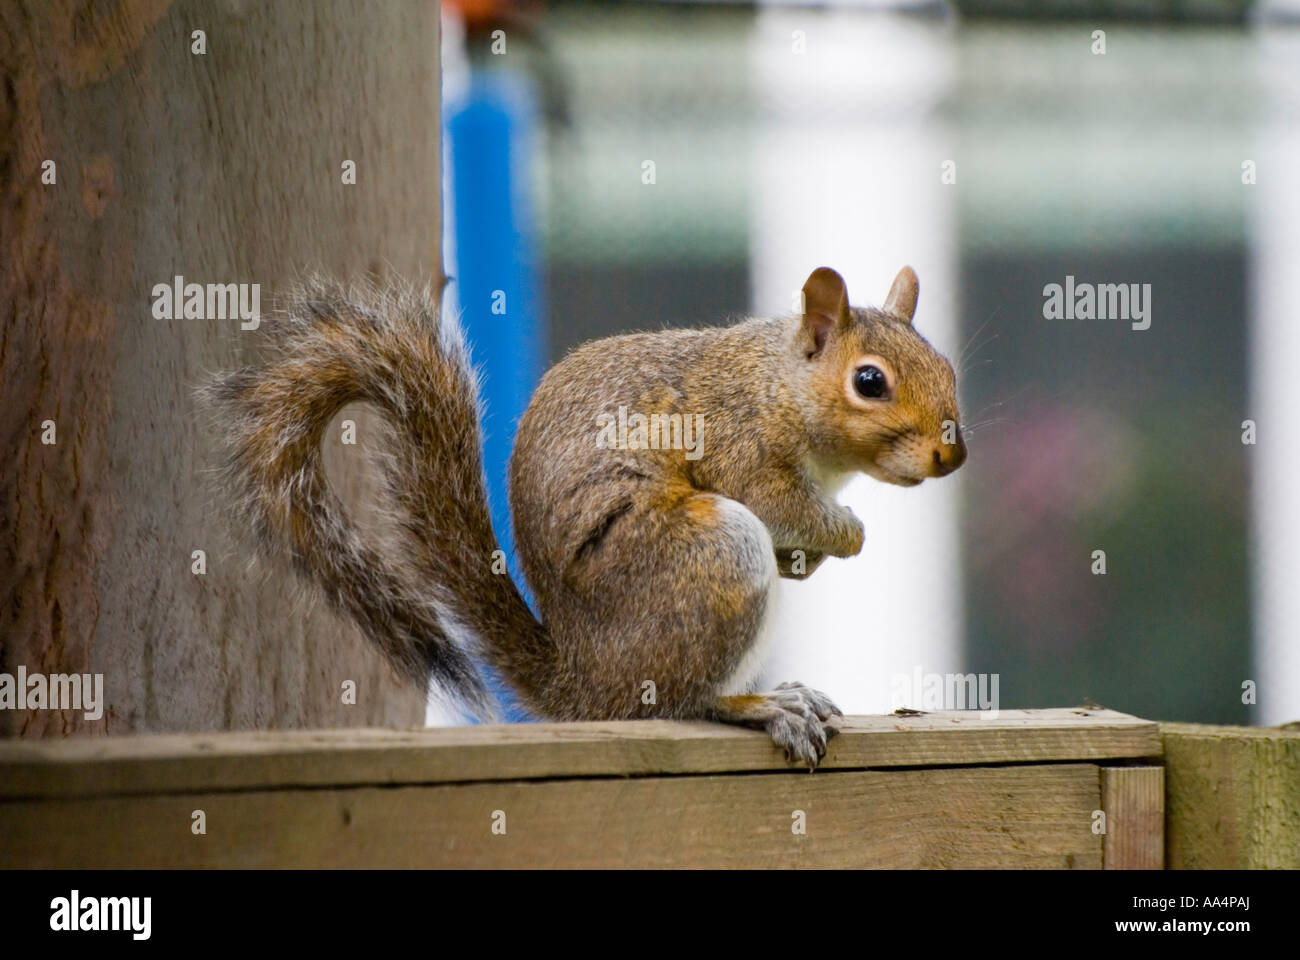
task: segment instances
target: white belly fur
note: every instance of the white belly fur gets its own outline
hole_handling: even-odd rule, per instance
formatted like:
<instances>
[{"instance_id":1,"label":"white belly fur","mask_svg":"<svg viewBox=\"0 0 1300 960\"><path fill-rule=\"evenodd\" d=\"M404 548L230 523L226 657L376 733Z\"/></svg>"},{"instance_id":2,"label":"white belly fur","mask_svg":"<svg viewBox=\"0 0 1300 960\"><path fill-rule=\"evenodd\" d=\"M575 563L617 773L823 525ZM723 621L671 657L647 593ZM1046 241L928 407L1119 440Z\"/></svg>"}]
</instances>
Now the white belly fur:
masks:
<instances>
[{"instance_id":1,"label":"white belly fur","mask_svg":"<svg viewBox=\"0 0 1300 960\"><path fill-rule=\"evenodd\" d=\"M753 642L720 691L723 696L754 692L763 669L775 645L776 639L777 610L783 593L770 536L765 527L752 512L738 502L727 500L735 509L735 522L751 522L761 528L769 546L768 555L772 560L768 575L767 601L762 619ZM816 482L824 495L833 500L854 475L854 471L836 471L814 465L812 470Z\"/></svg>"},{"instance_id":2,"label":"white belly fur","mask_svg":"<svg viewBox=\"0 0 1300 960\"><path fill-rule=\"evenodd\" d=\"M726 514L726 522L745 526L755 541L762 544L763 555L754 566L756 586L765 585L767 596L763 617L753 640L738 664L719 689L720 695L733 695L753 692L774 643L773 625L775 620L773 610L778 592L775 588L779 577L773 545L766 527L748 508L736 501L723 498Z\"/></svg>"}]
</instances>

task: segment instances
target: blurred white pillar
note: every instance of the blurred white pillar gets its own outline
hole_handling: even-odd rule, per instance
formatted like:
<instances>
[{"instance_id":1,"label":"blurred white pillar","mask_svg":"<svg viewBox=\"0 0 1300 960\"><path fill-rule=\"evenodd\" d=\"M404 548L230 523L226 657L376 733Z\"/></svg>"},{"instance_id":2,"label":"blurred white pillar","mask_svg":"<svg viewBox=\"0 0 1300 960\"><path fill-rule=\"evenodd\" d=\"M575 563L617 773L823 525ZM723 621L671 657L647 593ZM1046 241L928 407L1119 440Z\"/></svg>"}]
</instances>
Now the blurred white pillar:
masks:
<instances>
[{"instance_id":1,"label":"blurred white pillar","mask_svg":"<svg viewBox=\"0 0 1300 960\"><path fill-rule=\"evenodd\" d=\"M950 89L955 55L949 25L936 20L832 11L764 9L758 16L751 57L758 107L752 237L752 310L757 316L790 313L797 291L812 268L825 264L843 273L854 305L881 303L898 268L911 263L921 279L916 327L956 363L957 336L956 191L962 188L959 163L956 185L941 185L941 162L957 159L953 139L938 109ZM781 581L775 599L776 647L764 676L765 685L797 679L829 693L847 713L884 712L891 709L891 679L898 674L959 672L964 666L958 496L962 473L906 490L859 476L839 496L865 522L866 538L863 554L848 561L829 559L807 582ZM801 30L806 53L795 53Z\"/></svg>"},{"instance_id":2,"label":"blurred white pillar","mask_svg":"<svg viewBox=\"0 0 1300 960\"><path fill-rule=\"evenodd\" d=\"M1253 150L1240 158L1257 162L1257 184L1240 188L1251 192L1251 403L1243 418L1257 421L1257 445L1244 448L1252 470L1254 550L1253 561L1254 669L1250 676L1258 686L1258 723L1268 726L1300 719L1300 479L1300 447L1296 441L1296 425L1300 407L1300 378L1296 371L1300 350L1300 284L1296 281L1300 258L1300 195L1295 174L1300 168L1300 140L1295 103L1300 102L1300 40L1293 30L1263 30L1257 35L1258 64L1263 95L1262 118Z\"/></svg>"}]
</instances>

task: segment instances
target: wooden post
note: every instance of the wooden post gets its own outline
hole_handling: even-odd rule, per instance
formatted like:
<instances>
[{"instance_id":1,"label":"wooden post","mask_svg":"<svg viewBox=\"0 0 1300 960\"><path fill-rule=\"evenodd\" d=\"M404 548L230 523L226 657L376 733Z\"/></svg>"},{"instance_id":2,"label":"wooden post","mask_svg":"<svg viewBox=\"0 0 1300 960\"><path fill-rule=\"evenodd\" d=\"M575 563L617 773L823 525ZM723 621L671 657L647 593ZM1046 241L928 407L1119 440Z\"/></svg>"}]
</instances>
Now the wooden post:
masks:
<instances>
[{"instance_id":1,"label":"wooden post","mask_svg":"<svg viewBox=\"0 0 1300 960\"><path fill-rule=\"evenodd\" d=\"M1254 728L1172 723L1160 725L1166 756L1167 796L1167 864L1172 869L1300 868L1300 729Z\"/></svg>"},{"instance_id":2,"label":"wooden post","mask_svg":"<svg viewBox=\"0 0 1300 960\"><path fill-rule=\"evenodd\" d=\"M340 623L282 572L250 565L247 548L227 537L231 512L209 494L212 445L191 393L206 373L239 363L255 337L234 320L160 320L151 311L155 283L258 283L265 301L295 276L313 268L347 277L386 265L411 278L439 275L439 8L429 0L360 4L347 0L268 4L205 0L174 5L160 0L91 4L61 0L10 0L0 6L0 181L0 580L0 672L103 674L107 707L98 721L80 711L0 710L0 734L28 735L273 727L419 724L424 695L397 680L353 628ZM359 446L331 451L345 500L359 501ZM346 680L357 684L356 705L341 703ZM355 162L355 185L342 181L346 161ZM194 572L197 550L204 551L205 573Z\"/></svg>"}]
</instances>

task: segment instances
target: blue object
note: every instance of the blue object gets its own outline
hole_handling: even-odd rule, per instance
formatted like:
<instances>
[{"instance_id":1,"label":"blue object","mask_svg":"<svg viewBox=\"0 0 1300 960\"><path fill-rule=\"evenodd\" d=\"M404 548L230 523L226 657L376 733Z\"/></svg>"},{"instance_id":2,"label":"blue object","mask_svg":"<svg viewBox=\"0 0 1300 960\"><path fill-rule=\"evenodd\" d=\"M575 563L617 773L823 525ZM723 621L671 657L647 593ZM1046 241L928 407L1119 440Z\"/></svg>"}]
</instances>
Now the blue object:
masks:
<instances>
[{"instance_id":1,"label":"blue object","mask_svg":"<svg viewBox=\"0 0 1300 960\"><path fill-rule=\"evenodd\" d=\"M465 98L444 110L452 193L444 207L451 213L454 263L449 266L474 362L482 373L484 452L489 501L494 529L516 583L524 588L514 550L507 499L508 460L518 423L541 375L546 341L539 291L536 228L528 169L537 121L536 108L524 78L500 69L488 73L474 72ZM532 719L517 704L502 680L484 668L504 715L512 721Z\"/></svg>"}]
</instances>

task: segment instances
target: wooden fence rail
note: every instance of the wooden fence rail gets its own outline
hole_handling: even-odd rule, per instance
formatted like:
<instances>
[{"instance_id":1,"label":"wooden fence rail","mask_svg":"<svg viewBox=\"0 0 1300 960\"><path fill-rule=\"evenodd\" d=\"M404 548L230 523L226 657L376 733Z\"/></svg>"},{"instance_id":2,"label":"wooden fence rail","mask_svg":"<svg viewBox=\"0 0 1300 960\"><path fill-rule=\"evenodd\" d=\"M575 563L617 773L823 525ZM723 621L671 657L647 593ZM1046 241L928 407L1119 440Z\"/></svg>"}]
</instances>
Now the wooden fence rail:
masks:
<instances>
[{"instance_id":1,"label":"wooden fence rail","mask_svg":"<svg viewBox=\"0 0 1300 960\"><path fill-rule=\"evenodd\" d=\"M762 733L714 725L654 721L519 725L410 731L358 730L170 735L0 743L0 867L421 867L454 866L599 867L1160 867L1163 862L1163 750L1158 724L1104 710L1001 711L995 720L973 712L845 718L821 769L813 775L790 767Z\"/></svg>"}]
</instances>

